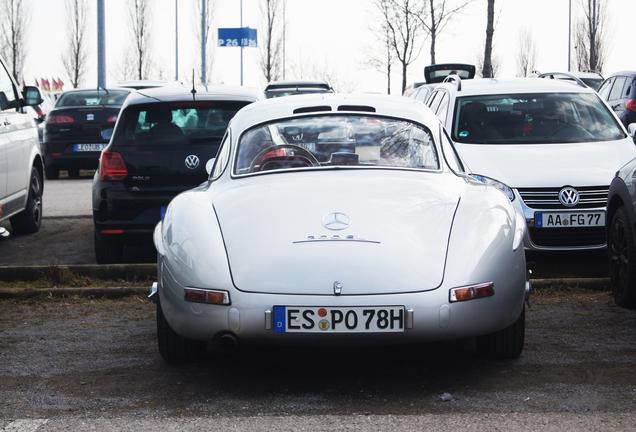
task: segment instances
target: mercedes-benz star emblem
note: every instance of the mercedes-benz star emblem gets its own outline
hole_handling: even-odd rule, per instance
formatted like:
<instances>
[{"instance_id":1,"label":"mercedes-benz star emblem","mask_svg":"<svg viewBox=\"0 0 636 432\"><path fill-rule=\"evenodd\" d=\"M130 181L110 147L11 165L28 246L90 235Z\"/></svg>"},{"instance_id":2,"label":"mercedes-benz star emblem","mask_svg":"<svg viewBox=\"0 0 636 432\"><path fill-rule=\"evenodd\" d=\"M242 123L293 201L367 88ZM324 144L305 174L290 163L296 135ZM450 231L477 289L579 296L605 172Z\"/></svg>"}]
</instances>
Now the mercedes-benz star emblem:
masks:
<instances>
[{"instance_id":1,"label":"mercedes-benz star emblem","mask_svg":"<svg viewBox=\"0 0 636 432\"><path fill-rule=\"evenodd\" d=\"M345 214L340 212L336 212L325 215L322 219L322 224L325 228L338 231L346 229L351 223L351 219Z\"/></svg>"},{"instance_id":2,"label":"mercedes-benz star emblem","mask_svg":"<svg viewBox=\"0 0 636 432\"><path fill-rule=\"evenodd\" d=\"M576 206L579 202L580 197L578 191L572 187L564 187L559 193L559 200L563 205L567 207L571 207Z\"/></svg>"},{"instance_id":3,"label":"mercedes-benz star emblem","mask_svg":"<svg viewBox=\"0 0 636 432\"><path fill-rule=\"evenodd\" d=\"M200 162L198 157L195 155L190 155L186 157L185 161L185 165L187 168L192 170L197 168L198 167Z\"/></svg>"}]
</instances>

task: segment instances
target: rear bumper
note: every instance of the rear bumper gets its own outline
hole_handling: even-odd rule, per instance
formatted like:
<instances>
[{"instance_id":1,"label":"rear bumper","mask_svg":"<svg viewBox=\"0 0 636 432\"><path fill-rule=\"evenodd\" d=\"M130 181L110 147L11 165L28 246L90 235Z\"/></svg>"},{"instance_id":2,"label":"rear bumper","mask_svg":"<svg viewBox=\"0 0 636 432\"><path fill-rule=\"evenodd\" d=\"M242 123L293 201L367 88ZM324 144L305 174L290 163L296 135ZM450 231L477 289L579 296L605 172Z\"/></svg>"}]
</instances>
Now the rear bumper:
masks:
<instances>
[{"instance_id":1,"label":"rear bumper","mask_svg":"<svg viewBox=\"0 0 636 432\"><path fill-rule=\"evenodd\" d=\"M98 164L101 153L100 151L94 151L78 152L74 151L74 147L75 143L65 142L44 142L42 145L42 152L44 156L44 162L46 166L58 166L62 168L96 169ZM100 141L93 144L107 144L107 142ZM90 141L85 142L90 144Z\"/></svg>"}]
</instances>

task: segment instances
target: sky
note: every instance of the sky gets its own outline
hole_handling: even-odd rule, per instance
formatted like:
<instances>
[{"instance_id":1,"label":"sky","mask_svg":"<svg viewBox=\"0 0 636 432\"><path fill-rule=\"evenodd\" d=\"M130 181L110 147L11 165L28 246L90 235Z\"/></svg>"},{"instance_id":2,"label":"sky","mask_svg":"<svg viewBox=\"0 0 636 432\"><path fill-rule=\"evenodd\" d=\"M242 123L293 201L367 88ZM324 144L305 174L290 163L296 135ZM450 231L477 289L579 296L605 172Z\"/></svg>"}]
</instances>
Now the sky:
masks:
<instances>
[{"instance_id":1,"label":"sky","mask_svg":"<svg viewBox=\"0 0 636 432\"><path fill-rule=\"evenodd\" d=\"M340 90L385 93L387 89L387 75L365 65L369 47L377 46L378 40L369 27L378 21L373 18L374 8L370 0L286 0L285 55L286 79L298 78L302 68L305 75L309 65L332 73L336 90ZM530 29L538 48L538 59L534 68L542 72L568 71L568 0L495 0L496 15L494 53L500 65L499 77L515 77L519 29L525 26ZM192 0L152 0L153 11L151 55L167 80L176 78L176 28L175 11L178 6L178 77L180 81L191 82L195 56L200 56L200 48L196 43L193 28L201 25L192 14ZM63 0L27 0L31 9L31 18L27 38L27 58L24 71L26 85L34 85L36 79L63 79L66 91L71 86L60 59L66 48L67 19ZM486 22L486 0L476 0L451 21L438 37L436 49L436 62L474 63L483 56ZM263 88L266 83L256 63L258 48L243 48L241 69L241 49L234 47L216 47L213 54L214 62L212 70L206 73L211 84L242 85ZM632 17L636 16L636 0L608 0L610 4L610 15L612 35L610 52L603 71L604 77L620 70L636 70L636 58L633 54ZM121 53L132 40L127 21L126 0L105 0L107 83L115 81L117 65L121 62ZM213 24L216 39L216 28L261 27L260 0L216 0ZM85 87L95 86L97 82L97 0L90 0L89 31L90 62ZM421 40L422 48L420 55L408 68L407 82L423 81L423 68L430 63L430 40ZM391 80L391 94L401 94L401 68L394 64ZM572 0L572 9L575 14L579 0Z\"/></svg>"}]
</instances>

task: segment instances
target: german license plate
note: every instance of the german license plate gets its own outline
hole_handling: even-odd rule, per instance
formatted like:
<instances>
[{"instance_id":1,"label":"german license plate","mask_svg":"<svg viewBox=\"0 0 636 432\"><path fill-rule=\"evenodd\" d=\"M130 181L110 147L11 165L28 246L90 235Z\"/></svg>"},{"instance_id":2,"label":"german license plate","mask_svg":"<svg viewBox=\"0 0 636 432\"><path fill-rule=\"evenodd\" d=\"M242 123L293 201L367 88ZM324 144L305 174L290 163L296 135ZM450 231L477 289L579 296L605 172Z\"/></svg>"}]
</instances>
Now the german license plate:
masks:
<instances>
[{"instance_id":1,"label":"german license plate","mask_svg":"<svg viewBox=\"0 0 636 432\"><path fill-rule=\"evenodd\" d=\"M107 144L75 144L74 147L74 151L78 152L87 151L101 151L106 148Z\"/></svg>"},{"instance_id":2,"label":"german license plate","mask_svg":"<svg viewBox=\"0 0 636 432\"><path fill-rule=\"evenodd\" d=\"M311 307L289 306L273 306L273 324L275 332L336 333L370 333L403 332L405 325L405 308L401 306L361 307Z\"/></svg>"},{"instance_id":3,"label":"german license plate","mask_svg":"<svg viewBox=\"0 0 636 432\"><path fill-rule=\"evenodd\" d=\"M605 214L604 210L599 212L557 212L535 213L535 228L553 228L576 227L597 227L605 225Z\"/></svg>"}]
</instances>

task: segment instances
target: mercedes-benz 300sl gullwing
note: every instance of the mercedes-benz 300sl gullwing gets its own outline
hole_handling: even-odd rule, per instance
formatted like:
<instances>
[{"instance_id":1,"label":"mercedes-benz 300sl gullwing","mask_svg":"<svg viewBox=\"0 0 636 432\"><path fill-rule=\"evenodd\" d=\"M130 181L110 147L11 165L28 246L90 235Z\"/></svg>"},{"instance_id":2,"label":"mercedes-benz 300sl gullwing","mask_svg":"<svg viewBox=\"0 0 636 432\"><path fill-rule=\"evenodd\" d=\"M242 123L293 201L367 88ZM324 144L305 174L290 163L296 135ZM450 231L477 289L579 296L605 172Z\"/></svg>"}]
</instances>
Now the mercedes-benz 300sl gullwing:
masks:
<instances>
[{"instance_id":1,"label":"mercedes-benz 300sl gullwing","mask_svg":"<svg viewBox=\"0 0 636 432\"><path fill-rule=\"evenodd\" d=\"M321 94L264 100L242 108L230 122L215 159L208 163L210 177L204 184L175 196L153 234L158 256L158 280L150 295L157 303L158 350L169 363L204 359L208 341L225 352L241 345L335 346L386 346L476 337L478 350L487 358L514 359L524 350L525 301L531 290L526 278L524 248L525 220L495 183L471 176L439 121L425 105L412 99L374 95Z\"/></svg>"}]
</instances>

